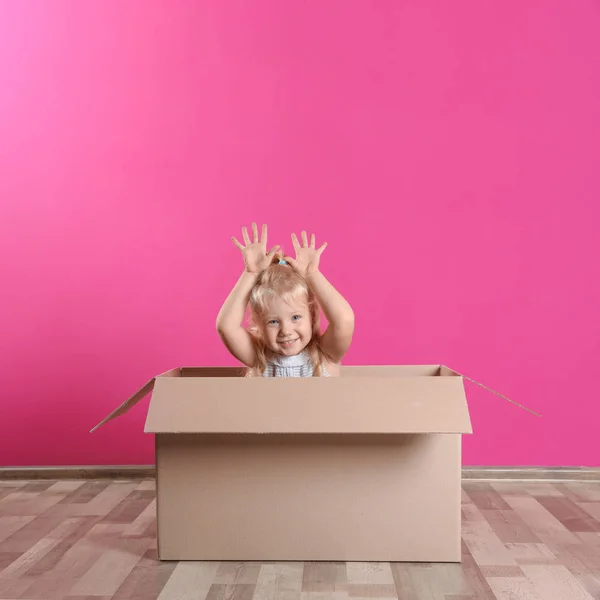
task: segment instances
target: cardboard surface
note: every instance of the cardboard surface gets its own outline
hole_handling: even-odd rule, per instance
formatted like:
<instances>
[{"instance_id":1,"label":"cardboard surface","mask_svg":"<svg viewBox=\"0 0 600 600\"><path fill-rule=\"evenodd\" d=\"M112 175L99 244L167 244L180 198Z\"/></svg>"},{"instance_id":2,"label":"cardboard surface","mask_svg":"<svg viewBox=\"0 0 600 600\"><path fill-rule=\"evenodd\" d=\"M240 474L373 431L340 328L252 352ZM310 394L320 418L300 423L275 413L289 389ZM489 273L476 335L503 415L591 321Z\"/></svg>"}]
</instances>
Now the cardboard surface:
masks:
<instances>
[{"instance_id":1,"label":"cardboard surface","mask_svg":"<svg viewBox=\"0 0 600 600\"><path fill-rule=\"evenodd\" d=\"M158 378L154 386L153 397L147 417L145 431L152 433L421 433L471 433L471 425L462 383L459 378L429 377L386 377L364 376L355 378L300 378L293 380L282 378Z\"/></svg>"},{"instance_id":2,"label":"cardboard surface","mask_svg":"<svg viewBox=\"0 0 600 600\"><path fill-rule=\"evenodd\" d=\"M161 560L251 560L395 561L460 562L460 530L461 434L472 432L462 377L448 367L437 365L343 366L341 378L243 378L241 369L225 367L185 367L173 369L152 379L93 429L128 411L152 391L144 431L156 434L158 555Z\"/></svg>"},{"instance_id":3,"label":"cardboard surface","mask_svg":"<svg viewBox=\"0 0 600 600\"><path fill-rule=\"evenodd\" d=\"M315 561L377 561L460 562L460 456L461 440L459 435L260 436L178 435L159 434L158 439L158 517L159 555L162 560Z\"/></svg>"}]
</instances>

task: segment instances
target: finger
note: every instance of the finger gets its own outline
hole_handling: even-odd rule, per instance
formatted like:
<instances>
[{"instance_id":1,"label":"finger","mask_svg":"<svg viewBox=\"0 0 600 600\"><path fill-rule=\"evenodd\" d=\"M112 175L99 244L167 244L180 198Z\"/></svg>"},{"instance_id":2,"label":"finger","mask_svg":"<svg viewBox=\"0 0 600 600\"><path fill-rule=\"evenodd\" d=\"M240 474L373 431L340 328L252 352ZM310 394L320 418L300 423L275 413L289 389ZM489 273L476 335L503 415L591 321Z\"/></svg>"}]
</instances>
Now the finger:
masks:
<instances>
[{"instance_id":1,"label":"finger","mask_svg":"<svg viewBox=\"0 0 600 600\"><path fill-rule=\"evenodd\" d=\"M285 256L284 259L286 262L296 270L298 270L296 260L291 257L287 256Z\"/></svg>"},{"instance_id":2,"label":"finger","mask_svg":"<svg viewBox=\"0 0 600 600\"><path fill-rule=\"evenodd\" d=\"M231 238L231 239L238 249L243 250L244 250L244 246L234 237Z\"/></svg>"},{"instance_id":3,"label":"finger","mask_svg":"<svg viewBox=\"0 0 600 600\"><path fill-rule=\"evenodd\" d=\"M272 260L274 256L279 249L279 246L275 245L268 254L267 257L270 260Z\"/></svg>"},{"instance_id":4,"label":"finger","mask_svg":"<svg viewBox=\"0 0 600 600\"><path fill-rule=\"evenodd\" d=\"M267 225L263 223L261 237L260 241L264 246L266 249L267 243Z\"/></svg>"},{"instance_id":5,"label":"finger","mask_svg":"<svg viewBox=\"0 0 600 600\"><path fill-rule=\"evenodd\" d=\"M259 239L258 238L258 234L257 225L256 223L252 223L253 241L254 243L258 243Z\"/></svg>"},{"instance_id":6,"label":"finger","mask_svg":"<svg viewBox=\"0 0 600 600\"><path fill-rule=\"evenodd\" d=\"M308 244L307 235L306 231L302 231L302 237L303 247L308 247Z\"/></svg>"},{"instance_id":7,"label":"finger","mask_svg":"<svg viewBox=\"0 0 600 600\"><path fill-rule=\"evenodd\" d=\"M244 226L242 230L243 236L244 241L246 245L250 245L251 244L250 237L249 239L247 228Z\"/></svg>"},{"instance_id":8,"label":"finger","mask_svg":"<svg viewBox=\"0 0 600 600\"><path fill-rule=\"evenodd\" d=\"M299 245L298 239L295 233L293 233L291 237L292 237L292 243L294 248L297 254L299 247L300 249L300 243Z\"/></svg>"},{"instance_id":9,"label":"finger","mask_svg":"<svg viewBox=\"0 0 600 600\"><path fill-rule=\"evenodd\" d=\"M313 249L315 248L315 235L313 234L311 234L310 248Z\"/></svg>"},{"instance_id":10,"label":"finger","mask_svg":"<svg viewBox=\"0 0 600 600\"><path fill-rule=\"evenodd\" d=\"M326 249L327 245L327 243L324 243L318 250L317 252L319 256L320 256L325 249Z\"/></svg>"}]
</instances>

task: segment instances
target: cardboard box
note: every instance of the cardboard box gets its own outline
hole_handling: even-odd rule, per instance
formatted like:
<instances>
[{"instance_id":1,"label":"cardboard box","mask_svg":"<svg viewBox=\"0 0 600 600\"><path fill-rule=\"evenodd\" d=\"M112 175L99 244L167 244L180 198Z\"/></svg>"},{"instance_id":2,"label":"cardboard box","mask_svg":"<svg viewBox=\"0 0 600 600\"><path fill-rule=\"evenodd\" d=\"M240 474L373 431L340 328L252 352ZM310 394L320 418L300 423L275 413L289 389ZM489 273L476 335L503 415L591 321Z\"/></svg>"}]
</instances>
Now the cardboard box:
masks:
<instances>
[{"instance_id":1,"label":"cardboard box","mask_svg":"<svg viewBox=\"0 0 600 600\"><path fill-rule=\"evenodd\" d=\"M309 561L398 561L461 562L461 435L472 431L462 376L445 366L418 366L344 366L339 378L244 378L236 367L177 368L155 377L92 430L121 415L152 391L144 432L155 434L157 481L157 541L160 560Z\"/></svg>"}]
</instances>

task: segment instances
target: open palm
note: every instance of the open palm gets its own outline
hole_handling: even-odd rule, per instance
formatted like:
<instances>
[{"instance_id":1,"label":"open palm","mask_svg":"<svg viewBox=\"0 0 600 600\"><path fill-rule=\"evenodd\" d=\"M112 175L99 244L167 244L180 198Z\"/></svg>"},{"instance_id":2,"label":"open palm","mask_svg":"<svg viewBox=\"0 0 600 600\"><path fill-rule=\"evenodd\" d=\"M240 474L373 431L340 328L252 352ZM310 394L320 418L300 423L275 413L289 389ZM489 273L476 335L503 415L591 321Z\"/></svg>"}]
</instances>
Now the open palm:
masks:
<instances>
[{"instance_id":1,"label":"open palm","mask_svg":"<svg viewBox=\"0 0 600 600\"><path fill-rule=\"evenodd\" d=\"M235 237L231 237L234 243L242 253L245 264L246 271L258 274L265 270L271 262L275 254L280 246L274 246L268 254L267 251L267 225L263 224L260 240L258 236L258 229L256 223L252 223L253 241L251 241L246 227L243 227L242 232L245 246L240 243Z\"/></svg>"},{"instance_id":2,"label":"open palm","mask_svg":"<svg viewBox=\"0 0 600 600\"><path fill-rule=\"evenodd\" d=\"M315 235L311 234L310 244L309 244L306 232L302 231L302 244L301 246L295 233L293 233L291 237L296 256L295 259L286 255L285 259L297 272L303 276L307 276L317 271L319 267L320 257L327 246L326 242L316 250L315 243Z\"/></svg>"}]
</instances>

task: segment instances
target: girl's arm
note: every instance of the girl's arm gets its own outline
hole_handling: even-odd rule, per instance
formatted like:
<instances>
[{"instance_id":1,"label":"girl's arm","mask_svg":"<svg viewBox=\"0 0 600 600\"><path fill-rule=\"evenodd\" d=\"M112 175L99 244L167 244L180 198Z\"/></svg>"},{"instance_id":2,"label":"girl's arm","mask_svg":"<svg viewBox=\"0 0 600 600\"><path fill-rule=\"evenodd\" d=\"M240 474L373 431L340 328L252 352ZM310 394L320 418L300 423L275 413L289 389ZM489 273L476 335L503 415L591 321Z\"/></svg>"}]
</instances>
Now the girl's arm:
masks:
<instances>
[{"instance_id":1,"label":"girl's arm","mask_svg":"<svg viewBox=\"0 0 600 600\"><path fill-rule=\"evenodd\" d=\"M292 233L292 241L296 255L295 259L286 256L285 260L304 277L317 299L328 321L329 325L322 338L322 349L333 361L339 363L347 351L351 343L354 330L354 314L351 306L319 270L320 256L328 244L323 244L319 249L315 249L315 236L311 235L311 241L309 246L306 232L302 231L303 246L300 246L296 235Z\"/></svg>"},{"instance_id":2,"label":"girl's arm","mask_svg":"<svg viewBox=\"0 0 600 600\"><path fill-rule=\"evenodd\" d=\"M325 277L320 271L317 270L306 276L306 280L314 293L329 323L327 328L322 337L322 349L334 362L339 363L348 350L352 341L354 330L354 314L352 308L346 300Z\"/></svg>"},{"instance_id":3,"label":"girl's arm","mask_svg":"<svg viewBox=\"0 0 600 600\"><path fill-rule=\"evenodd\" d=\"M225 301L217 316L216 325L217 331L221 339L231 354L244 364L251 367L255 364L256 356L251 334L243 327L243 322L250 292L257 279L259 274L244 271Z\"/></svg>"},{"instance_id":4,"label":"girl's arm","mask_svg":"<svg viewBox=\"0 0 600 600\"><path fill-rule=\"evenodd\" d=\"M261 239L258 238L257 224L252 224L254 242L250 241L246 227L243 228L244 246L235 238L231 238L235 245L241 250L245 264L245 269L228 296L219 312L216 322L217 330L223 342L232 355L249 367L254 367L256 360L256 355L251 335L243 325L245 313L251 291L257 280L259 275L270 263L279 246L274 246L267 255L266 249L267 243L267 226L263 225Z\"/></svg>"}]
</instances>

